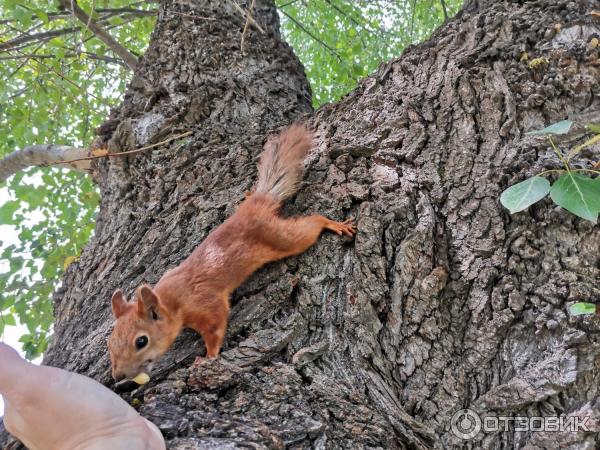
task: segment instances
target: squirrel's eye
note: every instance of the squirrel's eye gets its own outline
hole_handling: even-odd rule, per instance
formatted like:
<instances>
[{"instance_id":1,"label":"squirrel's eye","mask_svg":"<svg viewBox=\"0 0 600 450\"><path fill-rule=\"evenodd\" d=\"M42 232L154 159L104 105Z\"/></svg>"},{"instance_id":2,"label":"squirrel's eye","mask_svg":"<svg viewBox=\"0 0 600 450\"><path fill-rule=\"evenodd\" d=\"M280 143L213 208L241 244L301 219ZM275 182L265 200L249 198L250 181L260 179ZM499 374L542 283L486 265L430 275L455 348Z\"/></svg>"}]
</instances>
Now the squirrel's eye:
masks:
<instances>
[{"instance_id":1,"label":"squirrel's eye","mask_svg":"<svg viewBox=\"0 0 600 450\"><path fill-rule=\"evenodd\" d=\"M139 350L145 347L148 343L148 337L146 336L138 336L140 337L136 338L135 343L136 348Z\"/></svg>"}]
</instances>

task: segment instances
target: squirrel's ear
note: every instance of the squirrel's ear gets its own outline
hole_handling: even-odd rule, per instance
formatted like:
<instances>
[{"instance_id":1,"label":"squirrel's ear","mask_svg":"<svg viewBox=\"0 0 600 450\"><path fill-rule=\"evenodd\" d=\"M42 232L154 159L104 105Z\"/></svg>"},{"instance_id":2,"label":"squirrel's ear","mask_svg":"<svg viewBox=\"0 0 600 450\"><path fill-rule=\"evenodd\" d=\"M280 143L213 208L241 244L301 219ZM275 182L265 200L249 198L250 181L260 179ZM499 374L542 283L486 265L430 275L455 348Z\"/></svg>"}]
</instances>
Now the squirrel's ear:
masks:
<instances>
[{"instance_id":1,"label":"squirrel's ear","mask_svg":"<svg viewBox=\"0 0 600 450\"><path fill-rule=\"evenodd\" d=\"M124 313L126 309L127 303L123 295L122 291L119 289L114 292L111 300L113 316L117 319Z\"/></svg>"},{"instance_id":2,"label":"squirrel's ear","mask_svg":"<svg viewBox=\"0 0 600 450\"><path fill-rule=\"evenodd\" d=\"M158 318L157 314L159 306L158 298L151 288L147 285L143 285L138 288L137 292L138 302L138 314L142 317L150 317L154 319Z\"/></svg>"}]
</instances>

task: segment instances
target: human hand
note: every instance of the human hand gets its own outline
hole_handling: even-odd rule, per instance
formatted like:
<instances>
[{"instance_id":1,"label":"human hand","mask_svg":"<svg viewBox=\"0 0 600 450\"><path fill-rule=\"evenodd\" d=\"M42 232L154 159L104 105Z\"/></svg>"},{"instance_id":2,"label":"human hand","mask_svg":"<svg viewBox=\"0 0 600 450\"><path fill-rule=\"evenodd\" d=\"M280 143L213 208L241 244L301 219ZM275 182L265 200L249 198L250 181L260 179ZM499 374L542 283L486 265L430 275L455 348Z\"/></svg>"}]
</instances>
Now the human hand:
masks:
<instances>
[{"instance_id":1,"label":"human hand","mask_svg":"<svg viewBox=\"0 0 600 450\"><path fill-rule=\"evenodd\" d=\"M0 341L0 392L5 402L4 424L7 430L31 450L99 450L103 449L162 450L166 449L163 437L156 426L142 417L120 397L101 384L87 377L60 369L46 366L36 366L22 359L14 349Z\"/></svg>"}]
</instances>

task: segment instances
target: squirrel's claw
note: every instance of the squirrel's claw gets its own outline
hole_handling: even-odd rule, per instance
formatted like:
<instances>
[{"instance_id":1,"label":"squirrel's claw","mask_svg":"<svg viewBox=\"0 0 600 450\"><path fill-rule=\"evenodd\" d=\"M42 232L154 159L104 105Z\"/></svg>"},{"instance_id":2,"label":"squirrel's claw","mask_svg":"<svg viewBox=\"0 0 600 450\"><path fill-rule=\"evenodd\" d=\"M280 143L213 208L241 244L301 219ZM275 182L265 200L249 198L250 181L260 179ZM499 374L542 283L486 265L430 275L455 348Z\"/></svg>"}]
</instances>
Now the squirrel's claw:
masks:
<instances>
[{"instance_id":1,"label":"squirrel's claw","mask_svg":"<svg viewBox=\"0 0 600 450\"><path fill-rule=\"evenodd\" d=\"M357 230L354 220L354 218L350 218L342 222L338 222L332 221L325 227L339 235L345 235L349 237L352 237L356 234Z\"/></svg>"}]
</instances>

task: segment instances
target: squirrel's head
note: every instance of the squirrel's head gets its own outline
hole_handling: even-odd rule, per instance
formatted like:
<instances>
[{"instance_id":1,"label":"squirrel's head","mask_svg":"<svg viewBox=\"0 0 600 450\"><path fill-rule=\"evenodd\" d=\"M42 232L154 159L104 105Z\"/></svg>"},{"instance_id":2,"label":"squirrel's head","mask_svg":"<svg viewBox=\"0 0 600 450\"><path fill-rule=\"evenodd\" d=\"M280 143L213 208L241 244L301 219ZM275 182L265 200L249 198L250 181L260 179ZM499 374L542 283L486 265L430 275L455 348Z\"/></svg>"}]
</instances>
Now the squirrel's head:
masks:
<instances>
[{"instance_id":1,"label":"squirrel's head","mask_svg":"<svg viewBox=\"0 0 600 450\"><path fill-rule=\"evenodd\" d=\"M147 285L142 285L137 290L133 301L127 302L121 290L117 290L112 297L112 310L116 321L108 343L112 367L113 378L117 381L127 378L131 379L143 372L149 373L154 362L166 352L174 339L173 332L174 328L172 315L164 308L155 292Z\"/></svg>"}]
</instances>

